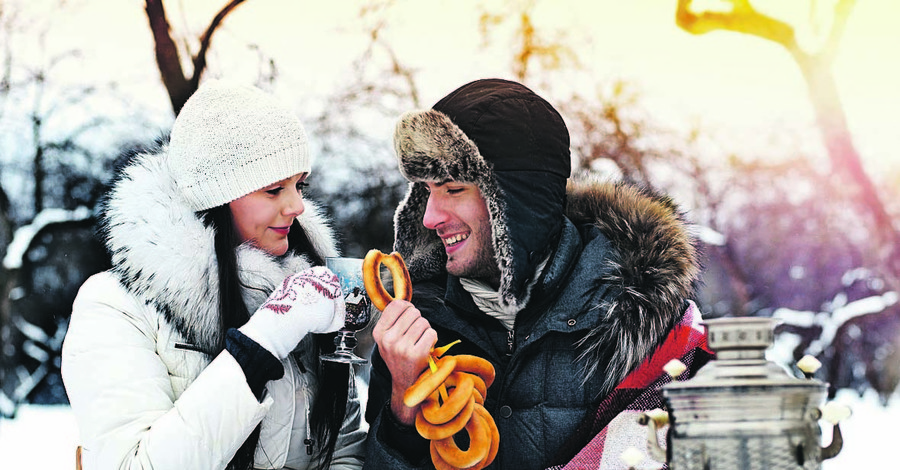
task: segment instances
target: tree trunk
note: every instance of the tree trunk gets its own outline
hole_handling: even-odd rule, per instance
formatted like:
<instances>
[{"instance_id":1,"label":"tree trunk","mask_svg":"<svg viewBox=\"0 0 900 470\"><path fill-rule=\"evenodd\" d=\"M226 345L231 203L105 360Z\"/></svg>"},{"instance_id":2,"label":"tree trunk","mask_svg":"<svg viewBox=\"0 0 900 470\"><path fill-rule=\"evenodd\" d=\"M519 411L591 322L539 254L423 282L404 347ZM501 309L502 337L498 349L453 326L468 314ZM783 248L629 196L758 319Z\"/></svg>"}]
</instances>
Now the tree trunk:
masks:
<instances>
[{"instance_id":1,"label":"tree trunk","mask_svg":"<svg viewBox=\"0 0 900 470\"><path fill-rule=\"evenodd\" d=\"M190 76L186 74L182 66L177 46L171 34L171 29L161 0L145 0L145 9L154 40L157 65L160 71L162 81L169 95L173 111L177 115L190 96L195 92L199 85L200 79L207 66L206 57L214 33L222 23L227 15L245 0L230 0L214 17L200 39L200 48L196 55L192 57L193 70Z\"/></svg>"},{"instance_id":2,"label":"tree trunk","mask_svg":"<svg viewBox=\"0 0 900 470\"><path fill-rule=\"evenodd\" d=\"M829 63L818 60L814 57L797 57L797 62L807 84L811 101L814 107L817 124L821 133L831 162L833 173L840 175L853 182L857 189L854 195L857 205L870 214L875 225L875 233L880 250L872 261L882 264L890 271L895 280L900 279L900 237L873 183L867 175L854 145Z\"/></svg>"},{"instance_id":3,"label":"tree trunk","mask_svg":"<svg viewBox=\"0 0 900 470\"><path fill-rule=\"evenodd\" d=\"M185 102L193 92L189 87L189 83L184 74L176 44L170 33L170 26L161 0L146 0L146 12L154 40L156 60L161 76L162 81L169 95L173 110L177 114Z\"/></svg>"},{"instance_id":4,"label":"tree trunk","mask_svg":"<svg viewBox=\"0 0 900 470\"><path fill-rule=\"evenodd\" d=\"M834 19L832 28L822 49L815 54L807 54L798 45L793 27L783 22L756 11L749 0L724 0L733 7L729 12L692 12L692 0L678 0L676 14L676 24L691 34L703 34L716 30L726 30L750 35L771 41L784 47L796 61L806 82L810 98L832 167L832 173L856 188L856 205L860 211L870 215L875 223L874 232L879 249L873 261L883 266L889 276L888 283L896 289L900 283L900 232L894 227L890 217L871 180L866 173L853 143L831 69L832 64L848 18L856 0L838 0L834 6Z\"/></svg>"},{"instance_id":5,"label":"tree trunk","mask_svg":"<svg viewBox=\"0 0 900 470\"><path fill-rule=\"evenodd\" d=\"M33 116L33 123L32 127L35 150L32 164L34 177L33 200L33 204L34 216L37 216L43 209L43 191L45 176L44 161L44 146L40 139L41 120L38 116Z\"/></svg>"}]
</instances>

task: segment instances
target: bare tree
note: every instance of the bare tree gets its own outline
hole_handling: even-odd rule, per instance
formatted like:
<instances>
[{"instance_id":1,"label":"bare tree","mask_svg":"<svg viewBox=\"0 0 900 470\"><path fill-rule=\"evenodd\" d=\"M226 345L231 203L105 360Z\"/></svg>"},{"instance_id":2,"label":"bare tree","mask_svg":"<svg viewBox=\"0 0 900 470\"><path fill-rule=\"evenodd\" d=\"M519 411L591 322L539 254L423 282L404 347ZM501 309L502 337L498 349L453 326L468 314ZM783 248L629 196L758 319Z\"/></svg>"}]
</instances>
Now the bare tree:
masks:
<instances>
[{"instance_id":1,"label":"bare tree","mask_svg":"<svg viewBox=\"0 0 900 470\"><path fill-rule=\"evenodd\" d=\"M415 77L416 71L402 62L387 38L388 18L394 6L393 0L366 3L360 10L358 17L367 40L365 47L353 64L347 79L329 98L324 110L315 120L313 131L322 145L322 158L317 159L316 180L329 183L313 184L313 195L321 199L329 209L339 233L345 234L344 253L362 257L371 247L389 251L393 244L393 214L406 189L405 181L397 170L389 140L382 134L373 135L371 122L393 122L403 111L421 107L420 94Z\"/></svg>"},{"instance_id":2,"label":"bare tree","mask_svg":"<svg viewBox=\"0 0 900 470\"><path fill-rule=\"evenodd\" d=\"M853 196L860 211L869 215L874 222L878 249L872 260L887 259L887 268L894 284L900 282L900 233L893 225L891 218L874 185L864 169L853 141L832 72L832 67L849 17L855 4L855 0L838 0L834 5L832 26L825 38L823 46L814 52L807 52L798 41L795 28L789 24L755 10L750 0L722 0L731 6L730 11L709 11L697 12L692 9L693 0L677 0L676 22L679 27L690 33L699 35L718 30L731 31L746 34L770 41L785 48L797 65L807 85L810 99L815 111L818 127L824 140L834 173L855 185L856 192ZM811 7L816 9L818 0L810 0Z\"/></svg>"},{"instance_id":3,"label":"bare tree","mask_svg":"<svg viewBox=\"0 0 900 470\"><path fill-rule=\"evenodd\" d=\"M0 2L0 36L2 47L0 51L0 88L0 119L3 118L9 93L12 73L13 56L9 39L10 14L8 8L4 3ZM13 227L9 212L10 202L0 180L0 252L4 253L11 239ZM2 313L6 311L3 307L3 300L0 298L0 329L4 323ZM3 284L2 268L0 268L0 285Z\"/></svg>"},{"instance_id":4,"label":"bare tree","mask_svg":"<svg viewBox=\"0 0 900 470\"><path fill-rule=\"evenodd\" d=\"M186 101L198 88L201 77L207 66L207 55L211 45L213 35L218 29L228 15L245 0L231 0L220 9L210 22L199 40L199 49L193 54L186 45L185 47L191 57L193 70L187 71L183 70L179 49L171 33L170 24L161 0L145 0L145 9L155 44L156 59L163 83L169 95L173 110L177 115Z\"/></svg>"},{"instance_id":5,"label":"bare tree","mask_svg":"<svg viewBox=\"0 0 900 470\"><path fill-rule=\"evenodd\" d=\"M514 22L514 31L511 67L514 77L519 81L524 83L530 79L534 73L534 66L539 65L544 71L555 70L567 65L579 66L577 55L560 37L550 37L551 33L538 29L533 22L534 10L537 5L537 0L527 0L523 1L507 1L504 9L496 12L482 11L479 18L479 30L484 45L488 44L490 35L493 29L505 22Z\"/></svg>"},{"instance_id":6,"label":"bare tree","mask_svg":"<svg viewBox=\"0 0 900 470\"><path fill-rule=\"evenodd\" d=\"M53 70L67 60L78 58L80 54L76 51L68 51L51 59L49 63L29 72L27 80L29 83L21 84L32 89L33 102L29 114L31 135L34 152L32 156L33 194L33 213L38 215L45 207L46 185L48 177L48 165L60 165L65 158L69 158L74 154L81 154L88 162L96 158L95 151L79 144L79 139L86 133L105 124L108 120L98 117L92 118L82 123L77 127L61 135L53 136L45 135L48 124L58 115L82 104L96 93L98 87L91 85L84 85L66 88L56 93L48 81L53 74ZM66 194L59 194L57 199L65 199ZM52 161L47 160L54 155L60 156ZM54 175L63 173L55 170Z\"/></svg>"},{"instance_id":7,"label":"bare tree","mask_svg":"<svg viewBox=\"0 0 900 470\"><path fill-rule=\"evenodd\" d=\"M642 108L639 95L634 86L622 80L618 80L599 88L595 96L587 96L577 93L560 104L560 111L567 118L572 140L573 164L574 171L609 173L607 168L604 172L603 164L613 164L624 180L649 187L654 186L653 179L649 166L653 161L676 158L676 152L670 144L674 139L664 143L659 137L667 132L651 121Z\"/></svg>"}]
</instances>

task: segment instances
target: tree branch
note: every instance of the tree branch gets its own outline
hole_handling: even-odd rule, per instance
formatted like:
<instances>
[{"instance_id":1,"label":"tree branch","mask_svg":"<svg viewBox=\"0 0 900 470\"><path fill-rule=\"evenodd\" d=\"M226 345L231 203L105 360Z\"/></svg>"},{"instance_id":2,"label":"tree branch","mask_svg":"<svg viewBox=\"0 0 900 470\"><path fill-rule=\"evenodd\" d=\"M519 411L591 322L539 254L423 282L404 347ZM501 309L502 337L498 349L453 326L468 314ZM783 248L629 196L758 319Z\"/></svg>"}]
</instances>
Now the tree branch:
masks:
<instances>
[{"instance_id":1,"label":"tree branch","mask_svg":"<svg viewBox=\"0 0 900 470\"><path fill-rule=\"evenodd\" d=\"M758 12L753 7L748 0L732 0L728 1L733 7L731 11L725 13L706 11L698 14L691 10L692 0L678 0L676 14L676 24L684 30L692 34L698 35L717 30L725 30L747 34L770 40L783 46L793 55L801 53L792 27L784 22Z\"/></svg>"},{"instance_id":2,"label":"tree branch","mask_svg":"<svg viewBox=\"0 0 900 470\"><path fill-rule=\"evenodd\" d=\"M199 85L200 78L206 67L206 59L207 53L211 44L212 36L224 20L227 15L245 0L232 0L227 4L218 12L209 25L200 40L200 48L193 60L194 68L193 74L190 80L190 87L195 90Z\"/></svg>"},{"instance_id":3,"label":"tree branch","mask_svg":"<svg viewBox=\"0 0 900 470\"><path fill-rule=\"evenodd\" d=\"M856 0L840 0L835 4L834 11L834 22L828 37L820 54L822 60L829 64L832 63L837 53L839 44L846 28L846 24L853 9L854 9Z\"/></svg>"}]
</instances>

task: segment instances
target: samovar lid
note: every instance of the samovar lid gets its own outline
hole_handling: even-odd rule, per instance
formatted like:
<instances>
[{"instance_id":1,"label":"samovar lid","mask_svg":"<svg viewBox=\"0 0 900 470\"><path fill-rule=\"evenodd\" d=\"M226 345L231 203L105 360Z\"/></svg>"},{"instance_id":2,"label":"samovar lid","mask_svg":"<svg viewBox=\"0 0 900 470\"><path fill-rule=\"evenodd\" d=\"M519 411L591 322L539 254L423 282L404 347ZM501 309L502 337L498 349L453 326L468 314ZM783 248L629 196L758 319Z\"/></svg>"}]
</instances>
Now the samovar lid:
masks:
<instances>
[{"instance_id":1,"label":"samovar lid","mask_svg":"<svg viewBox=\"0 0 900 470\"><path fill-rule=\"evenodd\" d=\"M817 390L824 389L824 383L814 379L800 379L794 376L784 367L766 359L765 352L774 342L774 330L778 323L776 319L761 317L731 317L707 320L702 323L706 327L708 346L717 356L698 371L694 377L685 381L675 381L663 387L664 392L677 393L681 390L689 390L694 393L701 389L708 388L712 391L724 388L746 387L768 390L782 388L796 389L809 387Z\"/></svg>"}]
</instances>

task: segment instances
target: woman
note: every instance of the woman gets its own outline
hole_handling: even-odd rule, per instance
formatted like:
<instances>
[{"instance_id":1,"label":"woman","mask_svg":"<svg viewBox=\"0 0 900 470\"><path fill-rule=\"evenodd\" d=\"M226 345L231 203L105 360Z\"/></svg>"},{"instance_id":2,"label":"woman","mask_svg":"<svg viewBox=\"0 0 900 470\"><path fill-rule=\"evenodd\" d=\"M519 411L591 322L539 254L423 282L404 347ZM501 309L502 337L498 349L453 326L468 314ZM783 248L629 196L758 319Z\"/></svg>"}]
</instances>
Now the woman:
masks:
<instances>
[{"instance_id":1,"label":"woman","mask_svg":"<svg viewBox=\"0 0 900 470\"><path fill-rule=\"evenodd\" d=\"M324 257L338 255L330 229L301 193L310 170L306 135L297 118L261 90L216 81L204 84L187 102L174 123L168 145L135 156L123 167L102 207L102 234L112 255L113 269L88 278L76 298L62 356L62 376L79 427L84 468L222 469L273 468L360 468L365 434L360 428L360 408L347 365L319 362L319 343L330 344L330 337L308 334L337 331L343 323L343 302L335 275L322 266Z\"/></svg>"}]
</instances>

